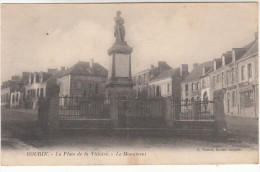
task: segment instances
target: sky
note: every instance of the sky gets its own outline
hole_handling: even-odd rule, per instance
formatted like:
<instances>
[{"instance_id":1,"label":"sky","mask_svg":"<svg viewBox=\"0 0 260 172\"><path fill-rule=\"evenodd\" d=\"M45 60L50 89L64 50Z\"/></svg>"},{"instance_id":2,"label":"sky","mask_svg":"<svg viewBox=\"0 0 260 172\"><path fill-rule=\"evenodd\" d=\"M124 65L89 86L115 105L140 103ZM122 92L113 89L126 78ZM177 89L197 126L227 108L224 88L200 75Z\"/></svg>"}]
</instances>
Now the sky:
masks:
<instances>
[{"instance_id":1,"label":"sky","mask_svg":"<svg viewBox=\"0 0 260 172\"><path fill-rule=\"evenodd\" d=\"M222 53L229 51L233 48L239 48L249 43L254 40L254 35L258 28L258 14L257 3L144 3L126 3L124 4L6 4L2 5L1 14L2 25L1 32L1 80L5 81L11 78L11 76L20 74L24 71L30 72L41 71L47 71L47 68L51 68L70 67L79 61L89 61L91 59L107 68L108 68L108 57L107 50L112 46L115 41L114 34L114 19L117 10L120 10L125 21L126 36L126 40L129 46L133 47L132 60L132 74L146 69L153 65L157 66L158 61L165 61L173 68L178 67L182 64L189 64L189 70L192 70L192 63L201 63L216 58L220 58Z\"/></svg>"}]
</instances>

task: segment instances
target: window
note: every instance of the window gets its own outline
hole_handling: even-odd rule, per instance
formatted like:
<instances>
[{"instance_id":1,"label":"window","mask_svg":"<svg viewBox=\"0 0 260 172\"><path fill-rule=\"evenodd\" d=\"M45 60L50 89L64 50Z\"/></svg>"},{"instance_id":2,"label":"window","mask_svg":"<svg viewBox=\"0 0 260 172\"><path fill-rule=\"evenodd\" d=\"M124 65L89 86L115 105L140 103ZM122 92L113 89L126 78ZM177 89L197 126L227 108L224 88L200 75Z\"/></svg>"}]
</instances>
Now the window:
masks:
<instances>
[{"instance_id":1,"label":"window","mask_svg":"<svg viewBox=\"0 0 260 172\"><path fill-rule=\"evenodd\" d=\"M194 88L194 83L192 83L191 91L192 90L193 92Z\"/></svg>"},{"instance_id":2,"label":"window","mask_svg":"<svg viewBox=\"0 0 260 172\"><path fill-rule=\"evenodd\" d=\"M202 88L205 88L205 81L206 80L202 79Z\"/></svg>"},{"instance_id":3,"label":"window","mask_svg":"<svg viewBox=\"0 0 260 172\"><path fill-rule=\"evenodd\" d=\"M245 73L244 68L246 67L242 66L241 69L241 80L243 81L245 79L244 76L244 71Z\"/></svg>"},{"instance_id":4,"label":"window","mask_svg":"<svg viewBox=\"0 0 260 172\"><path fill-rule=\"evenodd\" d=\"M215 76L213 76L213 87L215 87Z\"/></svg>"},{"instance_id":5,"label":"window","mask_svg":"<svg viewBox=\"0 0 260 172\"><path fill-rule=\"evenodd\" d=\"M222 87L224 83L224 72L222 72Z\"/></svg>"},{"instance_id":6,"label":"window","mask_svg":"<svg viewBox=\"0 0 260 172\"><path fill-rule=\"evenodd\" d=\"M226 82L228 86L229 83L229 70L227 70L226 73Z\"/></svg>"},{"instance_id":7,"label":"window","mask_svg":"<svg viewBox=\"0 0 260 172\"><path fill-rule=\"evenodd\" d=\"M44 89L42 88L41 87L40 96L41 97L43 97L44 93Z\"/></svg>"},{"instance_id":8,"label":"window","mask_svg":"<svg viewBox=\"0 0 260 172\"><path fill-rule=\"evenodd\" d=\"M215 82L219 83L219 74L217 74L217 81Z\"/></svg>"},{"instance_id":9,"label":"window","mask_svg":"<svg viewBox=\"0 0 260 172\"><path fill-rule=\"evenodd\" d=\"M16 102L18 102L18 98L20 98L18 96L20 95L16 94Z\"/></svg>"},{"instance_id":10,"label":"window","mask_svg":"<svg viewBox=\"0 0 260 172\"><path fill-rule=\"evenodd\" d=\"M31 96L34 97L35 97L36 93L36 89L32 89L31 92Z\"/></svg>"},{"instance_id":11,"label":"window","mask_svg":"<svg viewBox=\"0 0 260 172\"><path fill-rule=\"evenodd\" d=\"M170 84L168 82L167 87L167 92L170 92Z\"/></svg>"},{"instance_id":12,"label":"window","mask_svg":"<svg viewBox=\"0 0 260 172\"><path fill-rule=\"evenodd\" d=\"M240 105L241 109L247 108L249 107L253 107L254 105L254 99L253 90L248 90L250 91L245 91L240 93Z\"/></svg>"},{"instance_id":13,"label":"window","mask_svg":"<svg viewBox=\"0 0 260 172\"><path fill-rule=\"evenodd\" d=\"M232 93L232 107L234 107L236 103L235 92L234 90Z\"/></svg>"},{"instance_id":14,"label":"window","mask_svg":"<svg viewBox=\"0 0 260 172\"><path fill-rule=\"evenodd\" d=\"M196 88L194 89L198 90L199 88L199 82L196 83Z\"/></svg>"},{"instance_id":15,"label":"window","mask_svg":"<svg viewBox=\"0 0 260 172\"><path fill-rule=\"evenodd\" d=\"M39 87L37 90L37 97L39 97Z\"/></svg>"},{"instance_id":16,"label":"window","mask_svg":"<svg viewBox=\"0 0 260 172\"><path fill-rule=\"evenodd\" d=\"M12 96L12 103L14 103L15 97L14 93Z\"/></svg>"},{"instance_id":17,"label":"window","mask_svg":"<svg viewBox=\"0 0 260 172\"><path fill-rule=\"evenodd\" d=\"M234 82L234 68L232 68L231 75L231 80L233 84Z\"/></svg>"},{"instance_id":18,"label":"window","mask_svg":"<svg viewBox=\"0 0 260 172\"><path fill-rule=\"evenodd\" d=\"M248 64L248 78L252 78L252 68L251 64L252 63Z\"/></svg>"},{"instance_id":19,"label":"window","mask_svg":"<svg viewBox=\"0 0 260 172\"><path fill-rule=\"evenodd\" d=\"M185 84L185 92L188 92L188 84Z\"/></svg>"},{"instance_id":20,"label":"window","mask_svg":"<svg viewBox=\"0 0 260 172\"><path fill-rule=\"evenodd\" d=\"M82 87L82 83L79 79L77 82L76 80L76 87L77 89L81 89Z\"/></svg>"},{"instance_id":21,"label":"window","mask_svg":"<svg viewBox=\"0 0 260 172\"><path fill-rule=\"evenodd\" d=\"M98 84L96 84L95 87L95 94L98 94Z\"/></svg>"}]
</instances>

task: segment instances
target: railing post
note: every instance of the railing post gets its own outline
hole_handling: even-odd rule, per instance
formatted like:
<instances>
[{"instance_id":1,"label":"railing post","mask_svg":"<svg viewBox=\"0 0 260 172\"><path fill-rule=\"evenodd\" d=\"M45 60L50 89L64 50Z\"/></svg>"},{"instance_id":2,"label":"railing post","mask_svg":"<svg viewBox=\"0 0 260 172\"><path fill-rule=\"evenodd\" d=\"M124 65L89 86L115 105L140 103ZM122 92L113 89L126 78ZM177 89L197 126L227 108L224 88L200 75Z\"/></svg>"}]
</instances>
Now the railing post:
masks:
<instances>
[{"instance_id":1,"label":"railing post","mask_svg":"<svg viewBox=\"0 0 260 172\"><path fill-rule=\"evenodd\" d=\"M118 98L119 100L118 96L111 96L110 99L110 114L111 126L112 128L116 128L118 125L118 115L119 111L118 110L119 102Z\"/></svg>"},{"instance_id":2,"label":"railing post","mask_svg":"<svg viewBox=\"0 0 260 172\"><path fill-rule=\"evenodd\" d=\"M172 128L174 125L173 120L174 122L174 113L175 115L174 111L175 109L173 108L172 99L171 97L166 97L165 100L165 106L166 104L165 110L166 108L165 117L165 122L167 127Z\"/></svg>"},{"instance_id":3,"label":"railing post","mask_svg":"<svg viewBox=\"0 0 260 172\"><path fill-rule=\"evenodd\" d=\"M218 92L214 92L213 105L213 111L214 119L216 123L217 129L217 134L220 136L225 136L227 127L227 124L225 119L224 106L223 100L224 96L224 92L222 91L216 91Z\"/></svg>"},{"instance_id":4,"label":"railing post","mask_svg":"<svg viewBox=\"0 0 260 172\"><path fill-rule=\"evenodd\" d=\"M47 98L47 103L49 103L49 104L48 108L49 106L48 121L48 131L49 133L53 133L57 131L59 128L59 97L57 96L54 97L52 97L48 100Z\"/></svg>"}]
</instances>

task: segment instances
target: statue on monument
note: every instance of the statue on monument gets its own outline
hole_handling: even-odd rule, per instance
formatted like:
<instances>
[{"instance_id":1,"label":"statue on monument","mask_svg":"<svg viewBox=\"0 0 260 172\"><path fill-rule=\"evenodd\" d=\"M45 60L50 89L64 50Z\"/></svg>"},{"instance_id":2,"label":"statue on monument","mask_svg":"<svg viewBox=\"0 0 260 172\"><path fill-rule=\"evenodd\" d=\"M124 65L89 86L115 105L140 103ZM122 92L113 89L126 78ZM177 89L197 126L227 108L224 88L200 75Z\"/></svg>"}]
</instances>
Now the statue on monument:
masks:
<instances>
[{"instance_id":1,"label":"statue on monument","mask_svg":"<svg viewBox=\"0 0 260 172\"><path fill-rule=\"evenodd\" d=\"M114 32L114 36L116 37L116 41L117 43L124 42L125 42L125 29L123 23L124 25L124 19L119 15L121 15L121 11L117 11L117 15L114 19L116 23L115 28L114 26L115 31Z\"/></svg>"}]
</instances>

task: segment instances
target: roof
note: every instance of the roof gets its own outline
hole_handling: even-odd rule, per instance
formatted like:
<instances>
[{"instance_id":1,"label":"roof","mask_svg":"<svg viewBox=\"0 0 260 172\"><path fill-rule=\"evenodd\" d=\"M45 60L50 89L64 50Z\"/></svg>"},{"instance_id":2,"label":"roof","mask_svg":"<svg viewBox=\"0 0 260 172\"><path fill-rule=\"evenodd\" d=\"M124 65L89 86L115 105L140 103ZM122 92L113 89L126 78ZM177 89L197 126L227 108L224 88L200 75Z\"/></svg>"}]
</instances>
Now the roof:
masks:
<instances>
[{"instance_id":1,"label":"roof","mask_svg":"<svg viewBox=\"0 0 260 172\"><path fill-rule=\"evenodd\" d=\"M58 71L54 72L54 73L51 77L46 80L46 82L48 85L52 85L56 84L58 78L62 76L65 72L64 70L62 70Z\"/></svg>"},{"instance_id":2,"label":"roof","mask_svg":"<svg viewBox=\"0 0 260 172\"><path fill-rule=\"evenodd\" d=\"M216 61L216 69L220 68L222 65L222 59L220 58L215 59L213 60Z\"/></svg>"},{"instance_id":3,"label":"roof","mask_svg":"<svg viewBox=\"0 0 260 172\"><path fill-rule=\"evenodd\" d=\"M225 60L225 65L230 64L228 63L232 62L232 54L230 53L223 53L222 55L224 56Z\"/></svg>"},{"instance_id":4,"label":"roof","mask_svg":"<svg viewBox=\"0 0 260 172\"><path fill-rule=\"evenodd\" d=\"M248 50L240 59L243 59L252 55L258 53L258 40L256 40L256 42L255 40L253 44L251 44L251 46Z\"/></svg>"},{"instance_id":5,"label":"roof","mask_svg":"<svg viewBox=\"0 0 260 172\"><path fill-rule=\"evenodd\" d=\"M235 48L231 49L235 52L235 57L236 59L234 60L238 60L239 59L246 53L247 49L245 48Z\"/></svg>"},{"instance_id":6,"label":"roof","mask_svg":"<svg viewBox=\"0 0 260 172\"><path fill-rule=\"evenodd\" d=\"M159 66L151 68L143 70L132 75L135 76L143 73L157 71L164 70L162 71L172 69L172 67L170 67L167 63L163 61L160 61L159 60L158 65ZM162 63L164 64L159 64Z\"/></svg>"},{"instance_id":7,"label":"roof","mask_svg":"<svg viewBox=\"0 0 260 172\"><path fill-rule=\"evenodd\" d=\"M161 72L160 74L153 78L150 82L158 81L159 80L170 77L176 76L180 76L180 68L176 68L174 69L166 70Z\"/></svg>"},{"instance_id":8,"label":"roof","mask_svg":"<svg viewBox=\"0 0 260 172\"><path fill-rule=\"evenodd\" d=\"M212 61L208 61L198 65L196 68L191 71L189 75L185 78L184 82L187 82L199 79L203 76L203 68L206 67L206 68L209 67L213 67L213 61L211 60Z\"/></svg>"},{"instance_id":9,"label":"roof","mask_svg":"<svg viewBox=\"0 0 260 172\"><path fill-rule=\"evenodd\" d=\"M62 73L60 77L68 75L83 75L90 76L107 77L108 75L108 70L99 64L97 63L93 63L93 68L90 67L90 63L88 62L79 61L79 62L74 65L70 68L64 72Z\"/></svg>"},{"instance_id":10,"label":"roof","mask_svg":"<svg viewBox=\"0 0 260 172\"><path fill-rule=\"evenodd\" d=\"M208 67L205 72L204 76L206 76L215 69L212 67Z\"/></svg>"}]
</instances>

